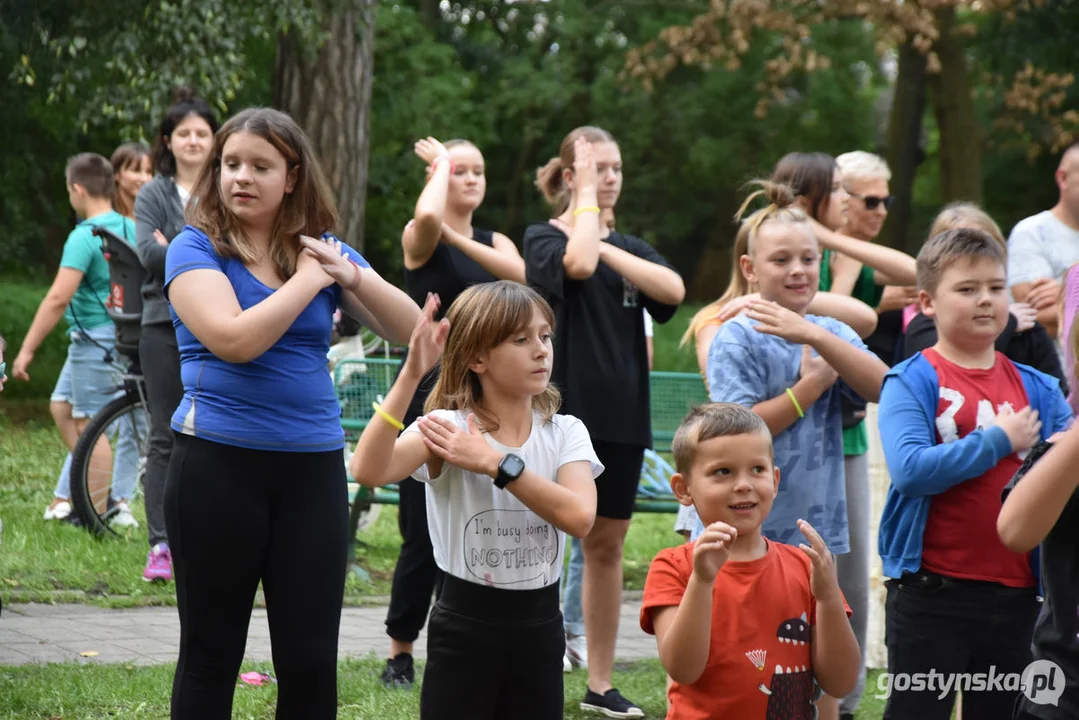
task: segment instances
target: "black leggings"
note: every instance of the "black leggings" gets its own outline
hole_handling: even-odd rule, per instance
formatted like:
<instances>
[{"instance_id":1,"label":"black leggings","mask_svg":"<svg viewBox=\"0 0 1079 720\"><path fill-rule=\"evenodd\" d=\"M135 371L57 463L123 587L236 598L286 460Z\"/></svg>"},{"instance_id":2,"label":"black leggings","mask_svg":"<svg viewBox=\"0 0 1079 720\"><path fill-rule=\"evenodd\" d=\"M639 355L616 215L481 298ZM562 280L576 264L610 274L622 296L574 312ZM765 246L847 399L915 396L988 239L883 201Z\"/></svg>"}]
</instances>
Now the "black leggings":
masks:
<instances>
[{"instance_id":1,"label":"black leggings","mask_svg":"<svg viewBox=\"0 0 1079 720\"><path fill-rule=\"evenodd\" d=\"M174 433L171 427L171 419L184 394L181 378L180 359L174 327L169 323L142 326L139 344L140 362L144 377L151 424L145 470L143 480L149 543L151 547L167 541L163 505L164 490L170 454L172 450Z\"/></svg>"},{"instance_id":2,"label":"black leggings","mask_svg":"<svg viewBox=\"0 0 1079 720\"><path fill-rule=\"evenodd\" d=\"M562 615L559 609L559 583L533 590L511 590L472 583L446 574L439 597L432 610L428 626L427 657L421 691L420 720L503 720L555 720L564 717L563 658L565 647Z\"/></svg>"},{"instance_id":3,"label":"black leggings","mask_svg":"<svg viewBox=\"0 0 1079 720\"><path fill-rule=\"evenodd\" d=\"M336 661L347 557L348 508L342 451L311 453L248 450L177 434L166 479L164 509L174 568L181 633L179 657L173 685L172 719L214 720L230 718L234 690L244 653L254 598L261 579L265 595L275 671L278 682L277 718L335 718L337 710Z\"/></svg>"}]
</instances>

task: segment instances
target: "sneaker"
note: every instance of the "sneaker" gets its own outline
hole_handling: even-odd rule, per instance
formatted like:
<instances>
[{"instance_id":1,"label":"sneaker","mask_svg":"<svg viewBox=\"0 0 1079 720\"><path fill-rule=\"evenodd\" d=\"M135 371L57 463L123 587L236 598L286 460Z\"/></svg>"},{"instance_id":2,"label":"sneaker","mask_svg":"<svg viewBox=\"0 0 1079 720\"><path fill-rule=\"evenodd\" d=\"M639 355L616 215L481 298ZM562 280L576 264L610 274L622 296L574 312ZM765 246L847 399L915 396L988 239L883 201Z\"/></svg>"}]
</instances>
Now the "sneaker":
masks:
<instances>
[{"instance_id":1,"label":"sneaker","mask_svg":"<svg viewBox=\"0 0 1079 720\"><path fill-rule=\"evenodd\" d=\"M68 500L62 500L49 506L46 510L43 516L45 520L63 520L69 517L72 512L72 506Z\"/></svg>"},{"instance_id":2,"label":"sneaker","mask_svg":"<svg viewBox=\"0 0 1079 720\"><path fill-rule=\"evenodd\" d=\"M415 681L415 672L412 654L402 652L386 661L386 665L380 677L380 682L388 689L410 689Z\"/></svg>"},{"instance_id":3,"label":"sneaker","mask_svg":"<svg viewBox=\"0 0 1079 720\"><path fill-rule=\"evenodd\" d=\"M588 689L585 698L580 704L580 710L603 715L612 718L639 718L645 716L643 710L623 697L617 689L612 688L602 695Z\"/></svg>"},{"instance_id":4,"label":"sneaker","mask_svg":"<svg viewBox=\"0 0 1079 720\"><path fill-rule=\"evenodd\" d=\"M567 652L563 657L563 673L570 673L574 669Z\"/></svg>"},{"instance_id":5,"label":"sneaker","mask_svg":"<svg viewBox=\"0 0 1079 720\"><path fill-rule=\"evenodd\" d=\"M139 527L139 523L131 511L127 501L123 500L117 500L114 504L115 513L110 520L109 523L112 527L124 529L135 529Z\"/></svg>"},{"instance_id":6,"label":"sneaker","mask_svg":"<svg viewBox=\"0 0 1079 720\"><path fill-rule=\"evenodd\" d=\"M173 575L171 553L166 543L160 543L151 548L148 553L146 565L142 577L145 582L171 582Z\"/></svg>"},{"instance_id":7,"label":"sneaker","mask_svg":"<svg viewBox=\"0 0 1079 720\"><path fill-rule=\"evenodd\" d=\"M588 665L587 660L587 648L586 637L583 635L566 635L566 655L574 667L583 669L587 669Z\"/></svg>"}]
</instances>

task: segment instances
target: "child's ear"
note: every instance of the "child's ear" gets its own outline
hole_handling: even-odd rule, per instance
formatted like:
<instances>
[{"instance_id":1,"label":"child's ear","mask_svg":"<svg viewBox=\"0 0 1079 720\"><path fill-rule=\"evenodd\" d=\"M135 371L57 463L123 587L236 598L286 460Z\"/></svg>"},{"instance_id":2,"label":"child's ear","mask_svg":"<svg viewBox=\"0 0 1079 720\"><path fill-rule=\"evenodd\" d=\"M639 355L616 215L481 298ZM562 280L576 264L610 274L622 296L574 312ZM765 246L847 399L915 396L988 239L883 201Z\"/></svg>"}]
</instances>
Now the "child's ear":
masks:
<instances>
[{"instance_id":1,"label":"child's ear","mask_svg":"<svg viewBox=\"0 0 1079 720\"><path fill-rule=\"evenodd\" d=\"M468 366L471 371L477 374L483 374L488 367L486 353L479 353Z\"/></svg>"},{"instance_id":2,"label":"child's ear","mask_svg":"<svg viewBox=\"0 0 1079 720\"><path fill-rule=\"evenodd\" d=\"M918 304L922 313L931 318L935 316L935 302L932 296L925 290L920 290L918 298L919 300Z\"/></svg>"},{"instance_id":3,"label":"child's ear","mask_svg":"<svg viewBox=\"0 0 1079 720\"><path fill-rule=\"evenodd\" d=\"M686 477L682 474L677 472L671 476L670 483L672 491L679 503L685 506L689 506L693 504L693 500L690 494Z\"/></svg>"},{"instance_id":4,"label":"child's ear","mask_svg":"<svg viewBox=\"0 0 1079 720\"><path fill-rule=\"evenodd\" d=\"M774 477L773 490L774 496L778 494L778 490L780 482L780 468L774 465Z\"/></svg>"},{"instance_id":5,"label":"child's ear","mask_svg":"<svg viewBox=\"0 0 1079 720\"><path fill-rule=\"evenodd\" d=\"M298 177L298 167L294 167L289 170L286 177L285 194L291 194L295 187Z\"/></svg>"},{"instance_id":6,"label":"child's ear","mask_svg":"<svg viewBox=\"0 0 1079 720\"><path fill-rule=\"evenodd\" d=\"M739 259L739 267L744 277L750 285L757 283L757 277L755 271L753 258L748 255L742 255Z\"/></svg>"}]
</instances>

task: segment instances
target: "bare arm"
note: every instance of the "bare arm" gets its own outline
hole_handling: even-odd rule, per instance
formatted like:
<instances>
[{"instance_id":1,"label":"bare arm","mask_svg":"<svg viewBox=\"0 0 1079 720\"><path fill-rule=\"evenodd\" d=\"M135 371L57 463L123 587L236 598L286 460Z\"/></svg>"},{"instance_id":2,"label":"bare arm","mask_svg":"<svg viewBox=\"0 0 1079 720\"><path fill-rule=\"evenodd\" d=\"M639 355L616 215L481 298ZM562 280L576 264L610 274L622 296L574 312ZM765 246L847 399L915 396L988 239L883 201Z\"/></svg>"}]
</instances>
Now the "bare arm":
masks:
<instances>
[{"instance_id":1,"label":"bare arm","mask_svg":"<svg viewBox=\"0 0 1079 720\"><path fill-rule=\"evenodd\" d=\"M1059 331L1059 310L1060 284L1050 279L1043 279L1033 282L1016 284L1010 288L1016 302L1025 302L1034 306L1037 311L1037 321L1043 325L1051 336L1056 338Z\"/></svg>"},{"instance_id":2,"label":"bare arm","mask_svg":"<svg viewBox=\"0 0 1079 720\"><path fill-rule=\"evenodd\" d=\"M371 419L361 436L349 463L350 474L355 481L364 487L378 487L397 482L409 476L426 462L430 477L436 477L441 473L442 461L432 456L424 444L422 434L413 432L398 436L398 430L377 413ZM381 404L383 411L399 421L403 417L423 375L418 368L409 367L407 361L405 366Z\"/></svg>"},{"instance_id":3,"label":"bare arm","mask_svg":"<svg viewBox=\"0 0 1079 720\"><path fill-rule=\"evenodd\" d=\"M875 355L852 345L836 335L818 326L813 326L817 329L813 333L810 343L847 384L866 401L873 402L878 401L883 380L889 368Z\"/></svg>"},{"instance_id":4,"label":"bare arm","mask_svg":"<svg viewBox=\"0 0 1079 720\"><path fill-rule=\"evenodd\" d=\"M751 409L763 419L774 437L787 429L797 421L800 417L789 395L785 392L777 396L765 401L755 404ZM816 402L834 381L834 375L831 382L826 383L816 376L809 376L803 372L803 376L790 388L803 411Z\"/></svg>"},{"instance_id":5,"label":"bare arm","mask_svg":"<svg viewBox=\"0 0 1079 720\"><path fill-rule=\"evenodd\" d=\"M28 353L32 356L59 322L78 288L84 276L83 272L73 268L61 267L58 271L53 283L38 308L20 349L20 354Z\"/></svg>"},{"instance_id":6,"label":"bare arm","mask_svg":"<svg viewBox=\"0 0 1079 720\"><path fill-rule=\"evenodd\" d=\"M576 214L577 209L598 208L597 191L598 176L592 145L583 137L579 137L575 144L573 201L570 206L572 226L563 258L563 265L566 277L578 280L587 279L593 275L599 262L600 242L602 225L600 212L589 210Z\"/></svg>"},{"instance_id":7,"label":"bare arm","mask_svg":"<svg viewBox=\"0 0 1079 720\"><path fill-rule=\"evenodd\" d=\"M824 602L818 601L816 605L816 622L811 632L812 665L817 683L830 697L842 698L852 691L856 683L860 661L860 651L842 600L838 598Z\"/></svg>"},{"instance_id":8,"label":"bare arm","mask_svg":"<svg viewBox=\"0 0 1079 720\"><path fill-rule=\"evenodd\" d=\"M711 620L713 604L712 586L698 579L695 573L690 577L680 605L660 608L654 611L652 619L661 661L671 679L681 684L692 684L698 680L706 668L711 642Z\"/></svg>"},{"instance_id":9,"label":"bare arm","mask_svg":"<svg viewBox=\"0 0 1079 720\"><path fill-rule=\"evenodd\" d=\"M713 324L703 326L697 333L695 338L696 346L696 354L700 371L705 376L707 375L708 355L712 341L719 330L720 326Z\"/></svg>"},{"instance_id":10,"label":"bare arm","mask_svg":"<svg viewBox=\"0 0 1079 720\"><path fill-rule=\"evenodd\" d=\"M1079 462L1079 428L1066 432L1044 456L1038 460L1009 493L998 516L997 531L1004 545L1016 552L1029 552L1044 540L1055 525L1079 485L1079 475L1073 471Z\"/></svg>"},{"instance_id":11,"label":"bare arm","mask_svg":"<svg viewBox=\"0 0 1079 720\"><path fill-rule=\"evenodd\" d=\"M241 309L232 286L225 274L217 270L205 269L190 270L175 277L169 288L170 303L182 322L209 351L226 362L245 363L259 357L277 342L322 288L333 282L321 269L315 260L301 253L297 273L267 298L246 310Z\"/></svg>"},{"instance_id":12,"label":"bare arm","mask_svg":"<svg viewBox=\"0 0 1079 720\"><path fill-rule=\"evenodd\" d=\"M451 246L459 250L497 278L507 280L511 280L526 284L525 263L513 241L498 232L493 235L493 246L490 247L462 235L443 223L442 230L442 238Z\"/></svg>"},{"instance_id":13,"label":"bare arm","mask_svg":"<svg viewBox=\"0 0 1079 720\"><path fill-rule=\"evenodd\" d=\"M685 294L685 287L681 276L673 270L640 257L603 241L599 247L599 259L631 283L639 288L641 292L657 302L669 305L677 305L683 301Z\"/></svg>"},{"instance_id":14,"label":"bare arm","mask_svg":"<svg viewBox=\"0 0 1079 720\"><path fill-rule=\"evenodd\" d=\"M383 279L376 271L369 268L360 268L355 277L359 280L343 290L341 298L342 307L347 313L390 343L406 345L420 315L420 309L406 293Z\"/></svg>"},{"instance_id":15,"label":"bare arm","mask_svg":"<svg viewBox=\"0 0 1079 720\"><path fill-rule=\"evenodd\" d=\"M833 253L830 258L833 281L829 291L844 295L851 295L861 273L863 264L854 259L839 253Z\"/></svg>"},{"instance_id":16,"label":"bare arm","mask_svg":"<svg viewBox=\"0 0 1079 720\"><path fill-rule=\"evenodd\" d=\"M815 233L822 246L847 256L851 259L873 268L875 272L874 279L878 285L916 285L915 259L905 253L879 245L849 237L830 230L814 220L812 222Z\"/></svg>"},{"instance_id":17,"label":"bare arm","mask_svg":"<svg viewBox=\"0 0 1079 720\"><path fill-rule=\"evenodd\" d=\"M416 204L414 212L414 221L407 226L402 236L402 244L406 269L415 269L427 262L439 241L441 234L452 164L445 148L432 137L416 142L415 153L428 164L435 163L426 184Z\"/></svg>"},{"instance_id":18,"label":"bare arm","mask_svg":"<svg viewBox=\"0 0 1079 720\"><path fill-rule=\"evenodd\" d=\"M818 292L808 306L807 311L813 314L831 317L841 321L851 327L859 337L864 338L869 336L875 331L878 321L878 313L863 302L843 294L832 292Z\"/></svg>"}]
</instances>

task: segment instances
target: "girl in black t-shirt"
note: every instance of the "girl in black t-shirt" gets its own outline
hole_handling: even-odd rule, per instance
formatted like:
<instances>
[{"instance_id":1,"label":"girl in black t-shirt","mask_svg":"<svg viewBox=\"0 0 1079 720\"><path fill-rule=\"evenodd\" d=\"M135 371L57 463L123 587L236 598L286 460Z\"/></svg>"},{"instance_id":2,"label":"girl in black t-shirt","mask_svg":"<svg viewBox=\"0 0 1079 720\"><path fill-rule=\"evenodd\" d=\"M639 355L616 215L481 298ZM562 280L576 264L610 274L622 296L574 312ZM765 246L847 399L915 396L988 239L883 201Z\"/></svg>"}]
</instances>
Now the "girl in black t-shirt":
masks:
<instances>
[{"instance_id":1,"label":"girl in black t-shirt","mask_svg":"<svg viewBox=\"0 0 1079 720\"><path fill-rule=\"evenodd\" d=\"M486 185L484 158L478 148L467 140L450 140L444 145L432 137L416 141L415 152L427 165L427 181L415 207L414 217L406 226L402 235L405 289L421 307L429 293L440 297L440 307L446 309L470 285L504 279L525 282L525 265L513 241L501 234L473 226L473 213L483 201ZM391 642L390 657L381 676L384 684L391 687L409 687L414 681L412 646L425 622L438 575L428 531L424 485L410 477L399 481L399 528L404 542L395 569L386 623ZM437 369L422 381L403 420L407 425L423 414L423 405L437 377Z\"/></svg>"},{"instance_id":2,"label":"girl in black t-shirt","mask_svg":"<svg viewBox=\"0 0 1079 720\"><path fill-rule=\"evenodd\" d=\"M622 162L618 145L610 134L596 127L580 127L562 141L559 154L537 172L537 185L555 211L552 220L528 227L523 242L528 282L550 302L556 315L553 381L564 396L563 412L580 418L588 429L605 471L597 480L597 517L593 530L584 540L584 613L586 620L589 682L582 709L640 718L644 713L612 688L611 677L622 590L622 549L632 513L645 448L651 445L649 382L643 308L660 324L670 320L686 292L681 278L655 249L638 238L612 231L600 215L612 215L622 187Z\"/></svg>"}]
</instances>

